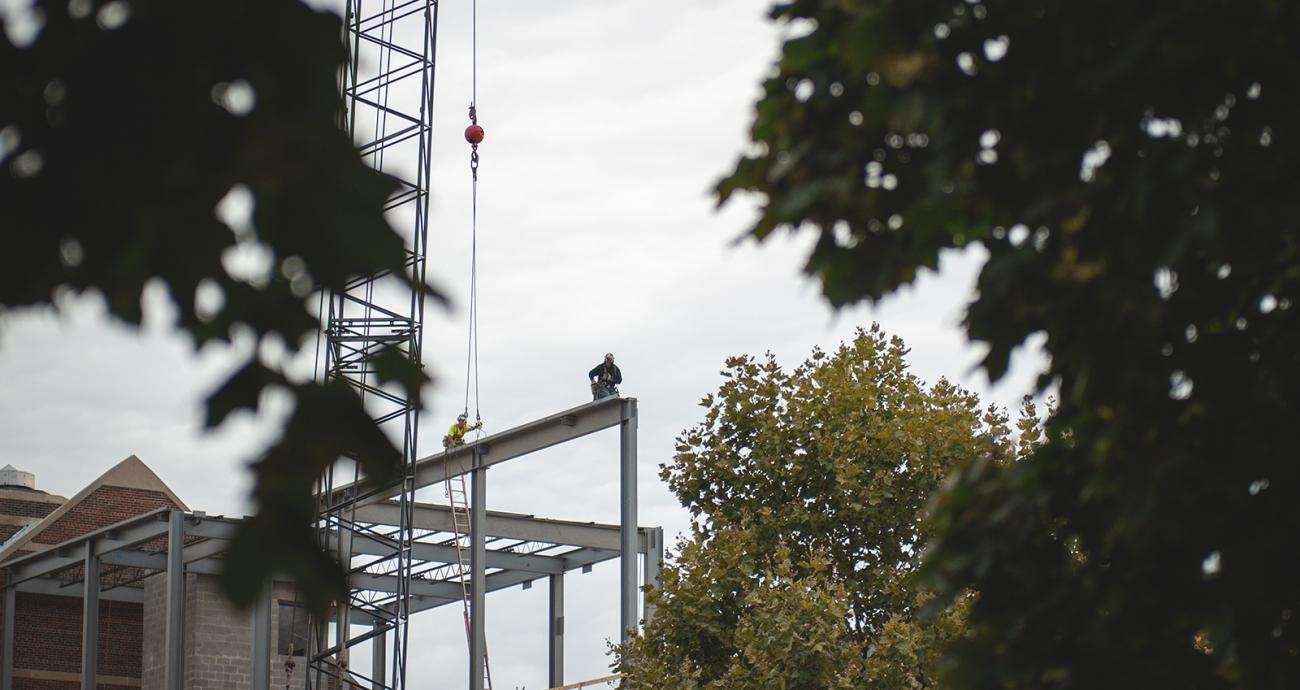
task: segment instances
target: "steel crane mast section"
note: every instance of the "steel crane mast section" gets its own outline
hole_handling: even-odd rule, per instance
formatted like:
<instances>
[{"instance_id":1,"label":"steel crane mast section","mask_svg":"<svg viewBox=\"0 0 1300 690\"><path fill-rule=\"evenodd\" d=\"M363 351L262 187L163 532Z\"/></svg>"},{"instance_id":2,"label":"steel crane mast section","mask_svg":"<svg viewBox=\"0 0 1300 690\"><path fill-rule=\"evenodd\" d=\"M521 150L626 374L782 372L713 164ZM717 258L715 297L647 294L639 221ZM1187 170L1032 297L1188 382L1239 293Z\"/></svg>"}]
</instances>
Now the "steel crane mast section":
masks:
<instances>
[{"instance_id":1,"label":"steel crane mast section","mask_svg":"<svg viewBox=\"0 0 1300 690\"><path fill-rule=\"evenodd\" d=\"M376 359L395 351L417 364L421 362L424 308L428 238L430 163L438 8L437 0L346 0L343 32L349 56L342 76L343 124L369 165L393 177L400 186L384 206L388 219L406 240L405 276L377 275L359 277L328 298L323 376L348 383L361 395L370 413L402 448L404 469L394 497L398 510L393 530L381 541L383 553L371 554L360 567L353 560L356 495L335 490L339 484L355 481L357 474L343 462L320 479L318 526L323 542L351 572L382 572L393 578L394 590L383 597L356 591L336 608L333 636L324 620L312 625L307 685L311 688L340 687L350 679L349 649L366 640L377 652L370 687L397 690L406 689L406 653L411 600L414 490L419 404L402 391L378 385L375 368ZM353 622L364 620L371 630L359 639L352 638Z\"/></svg>"}]
</instances>

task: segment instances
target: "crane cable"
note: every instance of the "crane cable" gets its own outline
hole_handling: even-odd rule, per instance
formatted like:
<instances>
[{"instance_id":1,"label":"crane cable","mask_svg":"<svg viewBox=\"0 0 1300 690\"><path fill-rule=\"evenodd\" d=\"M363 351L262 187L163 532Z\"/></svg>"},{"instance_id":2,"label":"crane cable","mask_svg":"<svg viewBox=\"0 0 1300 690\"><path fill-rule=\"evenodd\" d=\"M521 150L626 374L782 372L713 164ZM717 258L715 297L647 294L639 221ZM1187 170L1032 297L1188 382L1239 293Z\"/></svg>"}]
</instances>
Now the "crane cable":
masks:
<instances>
[{"instance_id":1,"label":"crane cable","mask_svg":"<svg viewBox=\"0 0 1300 690\"><path fill-rule=\"evenodd\" d=\"M477 0L472 3L472 94L468 112L471 125L465 130L465 138L471 144L470 167L472 182L472 225L470 287L465 398L463 412L468 417L469 408L471 377L473 382L475 407L475 423L481 422L479 389L478 354L477 259L477 196L479 160L478 145L483 140L483 129L477 123Z\"/></svg>"}]
</instances>

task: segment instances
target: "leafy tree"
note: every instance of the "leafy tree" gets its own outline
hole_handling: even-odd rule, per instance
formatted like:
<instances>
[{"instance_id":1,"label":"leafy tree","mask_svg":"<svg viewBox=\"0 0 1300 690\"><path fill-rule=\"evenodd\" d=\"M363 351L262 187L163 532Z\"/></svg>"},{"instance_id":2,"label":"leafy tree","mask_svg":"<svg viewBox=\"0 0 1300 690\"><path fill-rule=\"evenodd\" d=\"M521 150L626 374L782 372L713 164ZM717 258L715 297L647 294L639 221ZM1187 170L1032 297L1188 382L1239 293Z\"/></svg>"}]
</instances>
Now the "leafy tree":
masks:
<instances>
[{"instance_id":1,"label":"leafy tree","mask_svg":"<svg viewBox=\"0 0 1300 690\"><path fill-rule=\"evenodd\" d=\"M192 337L196 347L249 331L260 342L276 338L293 351L320 327L311 294L341 288L350 277L388 271L403 276L404 247L381 211L396 182L364 165L348 136L339 129L340 100L336 79L345 59L340 20L292 0L198 0L180 3L155 0L38 0L16 11L40 28L19 45L0 24L0 197L6 247L0 254L0 307L50 306L63 291L102 293L111 316L132 326L141 323L140 292L150 280L165 285L179 313L176 328ZM296 577L309 604L321 606L342 590L342 570L314 544L312 482L345 450L362 460L367 474L380 481L392 476L401 454L367 415L356 395L342 385L292 381L254 354L207 399L207 426L216 427L234 410L257 410L265 390L288 391L295 405L280 437L255 464L257 514L242 526L230 553L225 584L236 600L247 604L277 570ZM214 210L234 190L253 199L251 227L228 227ZM389 380L416 397L426 377L411 363L396 358L384 367ZM228 253L243 251L270 256L266 272L231 270ZM202 305L201 290L216 298Z\"/></svg>"},{"instance_id":2,"label":"leafy tree","mask_svg":"<svg viewBox=\"0 0 1300 690\"><path fill-rule=\"evenodd\" d=\"M723 687L747 688L926 687L935 678L938 645L961 630L962 605L950 607L932 621L920 622L916 614L928 597L912 581L928 531L922 520L928 498L952 468L982 455L1000 461L1011 453L1005 418L993 411L981 413L976 396L943 380L928 388L906 369L904 344L873 326L829 354L818 349L794 371L783 370L773 356L729 358L718 394L704 398L705 420L679 436L675 460L660 473L693 516L693 531L672 566L665 569L662 588L649 594L657 613L642 635L622 650L621 666L637 687L672 688Z\"/></svg>"},{"instance_id":3,"label":"leafy tree","mask_svg":"<svg viewBox=\"0 0 1300 690\"><path fill-rule=\"evenodd\" d=\"M976 0L795 0L774 6L772 17L791 24L791 34L759 105L751 134L756 147L717 188L722 202L741 190L759 194L762 212L752 231L760 239L781 228L811 227L820 237L806 264L834 305L879 298L911 280L946 248L981 247L988 255L964 324L970 337L989 346L983 365L994 379L1004 373L1012 350L1038 332L1051 361L1040 385L1059 385L1060 403L1037 450L1018 463L969 467L942 501L940 527L927 568L928 581L950 597L970 586L980 593L970 612L969 636L953 649L953 687L1078 688L1108 687L1279 688L1300 685L1300 561L1292 554L1300 525L1300 485L1292 427L1300 401L1300 327L1294 306L1300 279L1300 199L1291 189L1300 175L1300 93L1290 86L1300 65L1294 42L1300 3L1272 0L1179 3Z\"/></svg>"}]
</instances>

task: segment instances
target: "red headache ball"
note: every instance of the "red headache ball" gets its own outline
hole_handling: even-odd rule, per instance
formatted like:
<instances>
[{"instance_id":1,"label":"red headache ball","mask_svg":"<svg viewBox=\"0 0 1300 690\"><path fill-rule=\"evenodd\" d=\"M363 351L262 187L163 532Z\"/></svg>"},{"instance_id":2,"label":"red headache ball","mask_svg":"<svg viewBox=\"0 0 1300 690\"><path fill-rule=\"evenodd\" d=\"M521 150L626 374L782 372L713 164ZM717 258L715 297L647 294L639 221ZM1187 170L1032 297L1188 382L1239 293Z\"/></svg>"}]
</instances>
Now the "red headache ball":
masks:
<instances>
[{"instance_id":1,"label":"red headache ball","mask_svg":"<svg viewBox=\"0 0 1300 690\"><path fill-rule=\"evenodd\" d=\"M464 135L467 142L476 145L482 142L484 138L484 129L480 126L476 124L471 124L465 131Z\"/></svg>"}]
</instances>

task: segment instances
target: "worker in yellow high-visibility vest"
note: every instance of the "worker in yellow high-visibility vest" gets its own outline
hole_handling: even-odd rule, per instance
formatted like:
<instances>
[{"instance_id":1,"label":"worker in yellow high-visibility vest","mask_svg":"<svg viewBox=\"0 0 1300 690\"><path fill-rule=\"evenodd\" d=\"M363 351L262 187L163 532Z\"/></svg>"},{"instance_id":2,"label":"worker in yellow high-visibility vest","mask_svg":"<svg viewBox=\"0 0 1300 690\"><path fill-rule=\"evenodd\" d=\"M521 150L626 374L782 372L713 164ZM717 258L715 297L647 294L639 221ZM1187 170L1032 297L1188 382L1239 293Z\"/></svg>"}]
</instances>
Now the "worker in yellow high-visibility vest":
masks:
<instances>
[{"instance_id":1,"label":"worker in yellow high-visibility vest","mask_svg":"<svg viewBox=\"0 0 1300 690\"><path fill-rule=\"evenodd\" d=\"M443 439L444 447L450 448L456 446L463 445L465 441L465 434L470 431L482 428L482 422L478 421L472 425L469 424L467 414L463 413L458 416L456 423L451 426L447 434Z\"/></svg>"}]
</instances>

